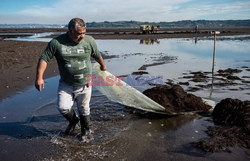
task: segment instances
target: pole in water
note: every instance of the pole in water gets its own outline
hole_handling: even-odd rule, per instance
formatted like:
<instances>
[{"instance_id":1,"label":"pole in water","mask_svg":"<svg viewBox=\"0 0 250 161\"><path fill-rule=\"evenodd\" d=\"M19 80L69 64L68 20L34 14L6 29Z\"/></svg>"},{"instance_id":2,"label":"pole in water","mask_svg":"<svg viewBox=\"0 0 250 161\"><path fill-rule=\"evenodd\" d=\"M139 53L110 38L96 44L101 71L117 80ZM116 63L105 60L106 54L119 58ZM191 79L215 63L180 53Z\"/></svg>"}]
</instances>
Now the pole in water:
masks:
<instances>
[{"instance_id":1,"label":"pole in water","mask_svg":"<svg viewBox=\"0 0 250 161\"><path fill-rule=\"evenodd\" d=\"M214 43L213 56L212 71L212 84L211 86L210 99L213 91L213 88L214 74L215 58L216 54L216 35L221 33L218 31L214 31L210 33L213 34L214 34Z\"/></svg>"}]
</instances>

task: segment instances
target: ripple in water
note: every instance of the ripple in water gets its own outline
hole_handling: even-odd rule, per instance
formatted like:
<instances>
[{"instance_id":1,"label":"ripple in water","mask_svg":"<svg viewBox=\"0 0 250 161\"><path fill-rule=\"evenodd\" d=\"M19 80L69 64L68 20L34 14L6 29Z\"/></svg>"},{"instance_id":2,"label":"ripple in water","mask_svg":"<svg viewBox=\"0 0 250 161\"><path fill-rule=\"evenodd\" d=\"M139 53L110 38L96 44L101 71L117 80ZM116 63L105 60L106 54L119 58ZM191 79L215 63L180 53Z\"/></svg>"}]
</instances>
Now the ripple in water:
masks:
<instances>
[{"instance_id":1,"label":"ripple in water","mask_svg":"<svg viewBox=\"0 0 250 161\"><path fill-rule=\"evenodd\" d=\"M115 136L119 135L120 132L126 130L129 125L129 120L134 116L130 114L132 109L131 109L119 104L111 102L105 97L101 97L95 94L93 94L91 102L91 122L92 124L91 129L93 132L93 138L95 138L88 143L91 144L103 144L115 139ZM52 102L41 107L36 110L33 114L30 120L29 124L38 131L46 135L51 137L51 142L57 144L61 145L68 144L75 144L79 145L79 141L76 136L76 135L80 133L80 124L77 125L75 131L72 135L68 136L64 136L62 135L68 124L67 120L61 115L57 109L57 105L56 102ZM76 106L73 106L73 108L76 112Z\"/></svg>"}]
</instances>

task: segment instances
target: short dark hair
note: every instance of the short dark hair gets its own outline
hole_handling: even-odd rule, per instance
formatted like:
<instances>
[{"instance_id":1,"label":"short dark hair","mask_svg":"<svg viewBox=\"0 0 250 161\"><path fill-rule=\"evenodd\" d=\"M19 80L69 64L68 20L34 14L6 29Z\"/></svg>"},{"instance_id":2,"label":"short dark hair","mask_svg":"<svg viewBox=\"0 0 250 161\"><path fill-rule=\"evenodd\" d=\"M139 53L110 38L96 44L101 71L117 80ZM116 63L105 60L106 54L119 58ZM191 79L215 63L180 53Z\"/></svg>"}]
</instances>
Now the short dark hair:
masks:
<instances>
[{"instance_id":1,"label":"short dark hair","mask_svg":"<svg viewBox=\"0 0 250 161\"><path fill-rule=\"evenodd\" d=\"M71 31L76 31L77 27L82 27L86 28L86 24L85 23L82 19L78 18L73 18L73 20L72 18L68 24L68 29Z\"/></svg>"}]
</instances>

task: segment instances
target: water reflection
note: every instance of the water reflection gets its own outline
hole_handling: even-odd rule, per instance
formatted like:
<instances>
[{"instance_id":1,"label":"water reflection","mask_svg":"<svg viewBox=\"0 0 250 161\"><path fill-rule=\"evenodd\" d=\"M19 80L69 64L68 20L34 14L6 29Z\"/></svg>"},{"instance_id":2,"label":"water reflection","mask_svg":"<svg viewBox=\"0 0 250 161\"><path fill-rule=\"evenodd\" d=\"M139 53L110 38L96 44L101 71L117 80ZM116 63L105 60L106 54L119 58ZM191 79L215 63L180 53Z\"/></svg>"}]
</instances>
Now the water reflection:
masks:
<instances>
[{"instance_id":1,"label":"water reflection","mask_svg":"<svg viewBox=\"0 0 250 161\"><path fill-rule=\"evenodd\" d=\"M140 42L140 44L151 45L155 44L159 44L161 42L157 39L141 39Z\"/></svg>"},{"instance_id":2,"label":"water reflection","mask_svg":"<svg viewBox=\"0 0 250 161\"><path fill-rule=\"evenodd\" d=\"M198 40L197 36L196 38L195 36L195 44L197 44Z\"/></svg>"}]
</instances>

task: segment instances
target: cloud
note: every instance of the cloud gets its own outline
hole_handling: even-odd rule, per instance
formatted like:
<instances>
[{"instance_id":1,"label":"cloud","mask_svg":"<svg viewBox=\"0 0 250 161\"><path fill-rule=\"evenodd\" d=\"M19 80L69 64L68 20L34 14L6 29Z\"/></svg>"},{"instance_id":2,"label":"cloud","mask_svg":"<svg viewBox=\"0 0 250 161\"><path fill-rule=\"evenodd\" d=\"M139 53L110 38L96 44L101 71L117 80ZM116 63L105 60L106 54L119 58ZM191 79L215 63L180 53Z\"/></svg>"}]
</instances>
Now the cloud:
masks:
<instances>
[{"instance_id":1,"label":"cloud","mask_svg":"<svg viewBox=\"0 0 250 161\"><path fill-rule=\"evenodd\" d=\"M153 21L157 22L162 21L194 20L201 19L239 19L239 17L250 18L250 15L245 13L250 13L250 2L246 1L235 1L225 4L217 4L217 1L202 2L195 0L180 0L170 1L160 0L156 1L150 0L102 0L70 0L72 1L64 0L59 0L53 5L44 7L38 6L30 6L12 15L0 15L0 22L13 23L54 23L65 24L73 17L82 17L86 22L99 21L113 21L126 20L149 21Z\"/></svg>"},{"instance_id":2,"label":"cloud","mask_svg":"<svg viewBox=\"0 0 250 161\"><path fill-rule=\"evenodd\" d=\"M206 3L202 4L196 3L189 4L174 11L170 13L170 15L169 19L175 20L174 19L175 17L179 17L183 20L198 20L202 19L211 20L218 20L239 19L250 19L250 15L246 13L250 13L250 2L247 1L243 2L234 2L226 4L224 3L218 3L217 5L216 1L212 3Z\"/></svg>"}]
</instances>

